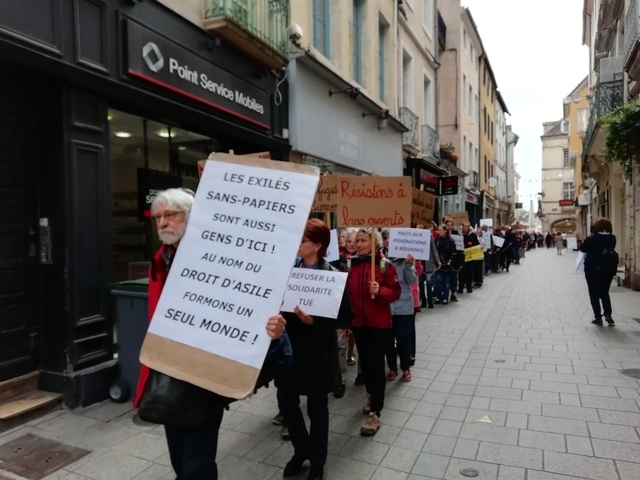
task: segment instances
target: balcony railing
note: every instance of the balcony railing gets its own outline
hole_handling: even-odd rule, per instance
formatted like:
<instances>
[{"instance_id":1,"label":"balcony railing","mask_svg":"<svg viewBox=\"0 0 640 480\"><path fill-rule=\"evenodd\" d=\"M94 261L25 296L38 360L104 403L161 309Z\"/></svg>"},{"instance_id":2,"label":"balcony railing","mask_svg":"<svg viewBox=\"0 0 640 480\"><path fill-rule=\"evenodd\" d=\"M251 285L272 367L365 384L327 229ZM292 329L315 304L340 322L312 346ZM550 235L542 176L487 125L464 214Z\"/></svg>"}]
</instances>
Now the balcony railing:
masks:
<instances>
[{"instance_id":1,"label":"balcony railing","mask_svg":"<svg viewBox=\"0 0 640 480\"><path fill-rule=\"evenodd\" d=\"M431 156L438 159L440 153L439 136L438 132L435 129L428 125L422 125L422 150L424 154Z\"/></svg>"},{"instance_id":2,"label":"balcony railing","mask_svg":"<svg viewBox=\"0 0 640 480\"><path fill-rule=\"evenodd\" d=\"M400 107L399 112L400 122L409 130L403 134L403 145L407 145L415 148L419 148L419 136L418 132L419 126L419 117L407 107Z\"/></svg>"},{"instance_id":3,"label":"balcony railing","mask_svg":"<svg viewBox=\"0 0 640 480\"><path fill-rule=\"evenodd\" d=\"M446 49L446 41L447 27L439 11L438 12L438 38L439 44L441 49L444 50Z\"/></svg>"},{"instance_id":4,"label":"balcony railing","mask_svg":"<svg viewBox=\"0 0 640 480\"><path fill-rule=\"evenodd\" d=\"M592 141L598 127L600 119L615 109L623 105L624 101L624 97L623 80L616 81L599 84L597 89L595 99L591 111L587 130L583 142L583 161L587 158Z\"/></svg>"},{"instance_id":5,"label":"balcony railing","mask_svg":"<svg viewBox=\"0 0 640 480\"><path fill-rule=\"evenodd\" d=\"M249 54L256 57L268 66L275 68L287 63L289 52L289 44L288 29L290 25L289 18L289 0L204 0L205 6L204 20L205 28Z\"/></svg>"},{"instance_id":6,"label":"balcony railing","mask_svg":"<svg viewBox=\"0 0 640 480\"><path fill-rule=\"evenodd\" d=\"M639 0L632 0L625 18L624 36L625 48L625 71L629 72L631 77L631 71L636 70L638 66L634 65L638 56L640 44L639 40L640 36L640 15ZM639 79L632 76L633 79L637 80Z\"/></svg>"}]
</instances>

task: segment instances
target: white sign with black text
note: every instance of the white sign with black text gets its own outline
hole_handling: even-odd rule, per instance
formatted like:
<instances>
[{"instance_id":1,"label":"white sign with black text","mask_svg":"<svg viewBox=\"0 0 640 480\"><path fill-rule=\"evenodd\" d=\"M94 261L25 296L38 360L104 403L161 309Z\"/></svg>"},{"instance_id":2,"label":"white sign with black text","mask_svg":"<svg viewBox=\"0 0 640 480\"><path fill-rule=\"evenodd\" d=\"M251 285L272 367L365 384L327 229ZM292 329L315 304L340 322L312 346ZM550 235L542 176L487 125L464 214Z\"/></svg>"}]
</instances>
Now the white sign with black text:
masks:
<instances>
[{"instance_id":1,"label":"white sign with black text","mask_svg":"<svg viewBox=\"0 0 640 480\"><path fill-rule=\"evenodd\" d=\"M176 253L166 284L148 330L153 334L256 368L261 369L271 339L265 329L268 318L279 313L291 270L288 266L294 263L317 187L318 176L277 169L209 160L199 184L185 234Z\"/></svg>"},{"instance_id":2,"label":"white sign with black text","mask_svg":"<svg viewBox=\"0 0 640 480\"><path fill-rule=\"evenodd\" d=\"M504 238L493 235L492 238L494 245L499 248L502 248L505 242L505 240Z\"/></svg>"},{"instance_id":3,"label":"white sign with black text","mask_svg":"<svg viewBox=\"0 0 640 480\"><path fill-rule=\"evenodd\" d=\"M391 258L406 258L409 253L417 260L429 260L431 241L431 231L426 229L396 228L389 230L389 241L388 256Z\"/></svg>"},{"instance_id":4,"label":"white sign with black text","mask_svg":"<svg viewBox=\"0 0 640 480\"><path fill-rule=\"evenodd\" d=\"M459 235L451 234L451 238L454 240L456 247L457 251L462 251L465 249L464 246L464 239L463 235Z\"/></svg>"},{"instance_id":5,"label":"white sign with black text","mask_svg":"<svg viewBox=\"0 0 640 480\"><path fill-rule=\"evenodd\" d=\"M485 226L492 227L493 225L493 219L481 219L480 222L480 227Z\"/></svg>"},{"instance_id":6,"label":"white sign with black text","mask_svg":"<svg viewBox=\"0 0 640 480\"><path fill-rule=\"evenodd\" d=\"M304 313L313 316L336 319L338 315L348 275L347 273L299 268L294 268L291 273L282 304L281 311L286 312L293 312L297 305Z\"/></svg>"}]
</instances>

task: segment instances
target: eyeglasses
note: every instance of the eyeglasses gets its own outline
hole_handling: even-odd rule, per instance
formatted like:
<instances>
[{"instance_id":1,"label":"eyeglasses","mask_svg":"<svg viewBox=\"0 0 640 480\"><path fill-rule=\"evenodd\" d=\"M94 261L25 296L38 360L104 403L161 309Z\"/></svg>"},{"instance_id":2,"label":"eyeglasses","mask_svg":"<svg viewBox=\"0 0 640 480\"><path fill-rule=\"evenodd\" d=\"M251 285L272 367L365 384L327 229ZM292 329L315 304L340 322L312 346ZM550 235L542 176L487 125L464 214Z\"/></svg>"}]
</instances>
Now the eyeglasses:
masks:
<instances>
[{"instance_id":1,"label":"eyeglasses","mask_svg":"<svg viewBox=\"0 0 640 480\"><path fill-rule=\"evenodd\" d=\"M168 221L172 221L176 219L178 215L185 213L181 211L166 211L166 212L159 214L155 214L151 216L152 221L156 223L160 221L163 217Z\"/></svg>"}]
</instances>

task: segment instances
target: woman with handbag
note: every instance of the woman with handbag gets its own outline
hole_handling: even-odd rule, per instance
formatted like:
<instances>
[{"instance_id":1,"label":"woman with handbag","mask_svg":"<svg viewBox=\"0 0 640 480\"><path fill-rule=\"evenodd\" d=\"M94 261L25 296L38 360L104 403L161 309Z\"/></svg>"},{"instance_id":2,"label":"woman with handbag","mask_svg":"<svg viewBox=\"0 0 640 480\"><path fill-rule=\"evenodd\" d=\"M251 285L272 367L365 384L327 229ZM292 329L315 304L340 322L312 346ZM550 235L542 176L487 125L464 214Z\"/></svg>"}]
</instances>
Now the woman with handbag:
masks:
<instances>
[{"instance_id":1,"label":"woman with handbag","mask_svg":"<svg viewBox=\"0 0 640 480\"><path fill-rule=\"evenodd\" d=\"M329 428L328 393L333 392L341 382L338 361L338 344L336 334L337 329L350 327L353 319L353 313L348 293L345 289L336 319L313 316L306 313L300 306L296 306L294 313L282 313L287 323L286 329L292 345L294 360L293 366L288 374L276 380L279 401L295 452L293 457L287 464L282 475L286 478L296 476L301 472L304 461L309 459L311 467L308 474L308 480L321 480L327 456ZM330 239L330 230L320 219L309 219L307 223L303 238L299 248L296 267L318 271L338 271L324 260ZM310 431L307 430L300 406L300 395L307 396L307 410L310 421Z\"/></svg>"},{"instance_id":2,"label":"woman with handbag","mask_svg":"<svg viewBox=\"0 0 640 480\"><path fill-rule=\"evenodd\" d=\"M224 410L231 400L188 383L151 370L142 364L133 408L139 408L141 419L164 425L171 463L178 480L218 480L216 454L219 430ZM193 191L176 188L159 192L152 203L151 212L159 237L163 244L152 260L149 271L148 306L149 321L152 318L170 270L177 249L186 229L188 218L194 199ZM269 318L266 327L268 335L273 339L280 338L284 332L286 322L281 315Z\"/></svg>"}]
</instances>

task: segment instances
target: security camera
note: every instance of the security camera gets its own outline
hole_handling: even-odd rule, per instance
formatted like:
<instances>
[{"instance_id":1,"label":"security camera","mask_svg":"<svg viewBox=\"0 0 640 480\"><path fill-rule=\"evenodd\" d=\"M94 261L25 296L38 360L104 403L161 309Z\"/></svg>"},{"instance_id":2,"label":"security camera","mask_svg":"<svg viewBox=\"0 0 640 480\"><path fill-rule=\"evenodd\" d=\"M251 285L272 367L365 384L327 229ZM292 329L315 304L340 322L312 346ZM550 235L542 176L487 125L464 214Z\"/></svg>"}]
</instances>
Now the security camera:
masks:
<instances>
[{"instance_id":1,"label":"security camera","mask_svg":"<svg viewBox=\"0 0 640 480\"><path fill-rule=\"evenodd\" d=\"M303 30L301 26L297 24L293 24L289 27L290 33L290 37L291 41L295 42L300 41L303 37Z\"/></svg>"}]
</instances>

